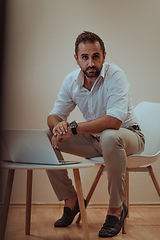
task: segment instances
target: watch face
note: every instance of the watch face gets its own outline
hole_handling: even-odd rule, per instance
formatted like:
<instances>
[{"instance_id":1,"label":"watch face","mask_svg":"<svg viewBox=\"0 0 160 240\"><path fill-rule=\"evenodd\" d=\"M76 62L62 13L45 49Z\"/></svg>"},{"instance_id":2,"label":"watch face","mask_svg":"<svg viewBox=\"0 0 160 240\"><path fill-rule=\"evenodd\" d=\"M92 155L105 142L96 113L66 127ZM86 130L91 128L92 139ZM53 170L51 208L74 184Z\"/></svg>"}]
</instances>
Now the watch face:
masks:
<instances>
[{"instance_id":1,"label":"watch face","mask_svg":"<svg viewBox=\"0 0 160 240\"><path fill-rule=\"evenodd\" d=\"M72 122L71 124L70 122L70 128L76 128L77 124L76 122Z\"/></svg>"},{"instance_id":2,"label":"watch face","mask_svg":"<svg viewBox=\"0 0 160 240\"><path fill-rule=\"evenodd\" d=\"M72 122L69 124L70 130L71 128L72 132L74 135L77 134L76 127L77 127L77 123L76 122Z\"/></svg>"}]
</instances>

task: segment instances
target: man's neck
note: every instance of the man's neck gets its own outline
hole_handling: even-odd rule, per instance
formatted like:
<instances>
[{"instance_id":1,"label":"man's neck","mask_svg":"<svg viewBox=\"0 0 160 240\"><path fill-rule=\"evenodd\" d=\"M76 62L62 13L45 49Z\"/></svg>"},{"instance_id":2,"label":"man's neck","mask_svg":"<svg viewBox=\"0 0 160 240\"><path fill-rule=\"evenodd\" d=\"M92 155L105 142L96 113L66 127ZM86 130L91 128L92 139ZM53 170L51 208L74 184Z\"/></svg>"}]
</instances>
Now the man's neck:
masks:
<instances>
[{"instance_id":1,"label":"man's neck","mask_svg":"<svg viewBox=\"0 0 160 240\"><path fill-rule=\"evenodd\" d=\"M92 88L92 85L93 87L95 80L96 82L97 77L91 78L87 78L89 77L84 76L84 82L83 87L89 90L89 92Z\"/></svg>"}]
</instances>

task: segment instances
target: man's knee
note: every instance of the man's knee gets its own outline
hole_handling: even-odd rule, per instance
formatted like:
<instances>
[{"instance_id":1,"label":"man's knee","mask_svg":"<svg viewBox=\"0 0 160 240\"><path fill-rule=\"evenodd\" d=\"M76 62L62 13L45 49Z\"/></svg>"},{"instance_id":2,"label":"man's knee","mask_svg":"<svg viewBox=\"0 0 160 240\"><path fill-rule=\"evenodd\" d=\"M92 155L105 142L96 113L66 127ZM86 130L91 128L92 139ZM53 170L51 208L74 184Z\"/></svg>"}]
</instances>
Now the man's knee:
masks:
<instances>
[{"instance_id":1,"label":"man's knee","mask_svg":"<svg viewBox=\"0 0 160 240\"><path fill-rule=\"evenodd\" d=\"M108 130L104 130L101 134L100 139L101 143L102 151L105 151L105 153L112 153L118 148L123 148L124 146L124 144L122 138L121 138L119 133L121 132L118 130L110 129L106 129Z\"/></svg>"}]
</instances>

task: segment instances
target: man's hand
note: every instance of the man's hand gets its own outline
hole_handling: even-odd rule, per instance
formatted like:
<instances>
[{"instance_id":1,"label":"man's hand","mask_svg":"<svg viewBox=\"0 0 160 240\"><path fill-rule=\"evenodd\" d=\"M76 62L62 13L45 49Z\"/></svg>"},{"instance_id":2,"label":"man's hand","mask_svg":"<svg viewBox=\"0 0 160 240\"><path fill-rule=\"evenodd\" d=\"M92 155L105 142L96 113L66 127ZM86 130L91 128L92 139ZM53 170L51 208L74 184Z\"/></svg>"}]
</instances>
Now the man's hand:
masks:
<instances>
[{"instance_id":1,"label":"man's hand","mask_svg":"<svg viewBox=\"0 0 160 240\"><path fill-rule=\"evenodd\" d=\"M65 121L61 121L63 122L60 122L54 127L52 131L54 136L55 137L59 135L66 135L66 134L68 131L69 123Z\"/></svg>"},{"instance_id":2,"label":"man's hand","mask_svg":"<svg viewBox=\"0 0 160 240\"><path fill-rule=\"evenodd\" d=\"M58 148L58 144L59 145L65 140L69 138L72 134L72 132L69 126L66 129L66 124L65 127L62 123L62 125L60 124L58 124L54 127L53 132L53 136L51 140L52 145L54 149ZM58 127L56 126L59 125Z\"/></svg>"},{"instance_id":3,"label":"man's hand","mask_svg":"<svg viewBox=\"0 0 160 240\"><path fill-rule=\"evenodd\" d=\"M58 144L60 140L61 136L60 134L56 136L53 135L51 140L52 146L54 149L58 149Z\"/></svg>"}]
</instances>

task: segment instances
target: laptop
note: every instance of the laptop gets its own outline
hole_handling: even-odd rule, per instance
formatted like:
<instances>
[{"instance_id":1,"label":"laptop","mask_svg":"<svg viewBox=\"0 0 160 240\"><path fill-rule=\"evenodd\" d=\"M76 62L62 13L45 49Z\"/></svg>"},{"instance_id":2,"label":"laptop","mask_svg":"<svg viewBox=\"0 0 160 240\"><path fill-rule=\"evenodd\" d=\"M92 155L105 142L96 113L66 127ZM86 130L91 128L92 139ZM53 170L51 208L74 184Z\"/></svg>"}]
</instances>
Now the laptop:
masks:
<instances>
[{"instance_id":1,"label":"laptop","mask_svg":"<svg viewBox=\"0 0 160 240\"><path fill-rule=\"evenodd\" d=\"M62 159L58 160L54 150L53 149L49 139L45 130L21 130L9 129L7 130L1 130L1 137L4 144L10 156L12 161L15 163L34 164L55 165L79 164L81 162L65 161Z\"/></svg>"}]
</instances>

